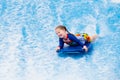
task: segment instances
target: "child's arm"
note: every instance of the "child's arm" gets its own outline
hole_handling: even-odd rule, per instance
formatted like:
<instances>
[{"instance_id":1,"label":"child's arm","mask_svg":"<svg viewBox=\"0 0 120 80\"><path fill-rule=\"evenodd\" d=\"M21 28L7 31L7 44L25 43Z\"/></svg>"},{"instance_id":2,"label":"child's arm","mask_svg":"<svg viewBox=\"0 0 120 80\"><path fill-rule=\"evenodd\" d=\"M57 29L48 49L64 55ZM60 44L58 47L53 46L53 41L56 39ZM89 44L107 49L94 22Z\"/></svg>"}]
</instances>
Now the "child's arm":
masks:
<instances>
[{"instance_id":1,"label":"child's arm","mask_svg":"<svg viewBox=\"0 0 120 80\"><path fill-rule=\"evenodd\" d=\"M68 34L68 38L73 41L77 43L82 47L85 45L78 39L77 38L77 37L72 34Z\"/></svg>"},{"instance_id":2,"label":"child's arm","mask_svg":"<svg viewBox=\"0 0 120 80\"><path fill-rule=\"evenodd\" d=\"M59 46L57 46L56 51L58 51L64 47L64 43L62 38L59 38Z\"/></svg>"},{"instance_id":3,"label":"child's arm","mask_svg":"<svg viewBox=\"0 0 120 80\"><path fill-rule=\"evenodd\" d=\"M64 43L62 38L59 38L59 46L61 50L64 46Z\"/></svg>"},{"instance_id":4,"label":"child's arm","mask_svg":"<svg viewBox=\"0 0 120 80\"><path fill-rule=\"evenodd\" d=\"M70 34L68 34L69 39L73 41L79 43L77 44L81 45L81 46L87 53L88 49L87 46L81 42L79 42L81 41L77 39L74 35Z\"/></svg>"}]
</instances>

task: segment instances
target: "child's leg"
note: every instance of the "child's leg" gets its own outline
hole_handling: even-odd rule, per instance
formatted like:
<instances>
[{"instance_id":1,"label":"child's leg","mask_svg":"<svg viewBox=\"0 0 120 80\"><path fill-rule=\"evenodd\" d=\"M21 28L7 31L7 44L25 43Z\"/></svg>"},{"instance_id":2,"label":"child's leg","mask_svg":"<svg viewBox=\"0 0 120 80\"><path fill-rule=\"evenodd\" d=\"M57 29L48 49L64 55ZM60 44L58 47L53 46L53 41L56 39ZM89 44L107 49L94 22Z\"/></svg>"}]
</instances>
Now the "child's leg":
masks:
<instances>
[{"instance_id":1,"label":"child's leg","mask_svg":"<svg viewBox=\"0 0 120 80\"><path fill-rule=\"evenodd\" d=\"M95 41L98 36L99 35L94 34L96 35L90 36L90 38L92 42Z\"/></svg>"}]
</instances>

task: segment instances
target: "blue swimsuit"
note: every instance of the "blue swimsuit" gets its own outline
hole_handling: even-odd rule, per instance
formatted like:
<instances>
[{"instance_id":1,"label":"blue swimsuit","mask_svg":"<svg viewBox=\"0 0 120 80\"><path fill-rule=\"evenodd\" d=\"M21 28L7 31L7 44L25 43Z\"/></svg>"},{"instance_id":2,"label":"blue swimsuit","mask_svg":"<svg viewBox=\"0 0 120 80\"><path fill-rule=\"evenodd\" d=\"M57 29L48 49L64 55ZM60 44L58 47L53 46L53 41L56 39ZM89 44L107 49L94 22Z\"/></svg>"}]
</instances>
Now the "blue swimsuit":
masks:
<instances>
[{"instance_id":1,"label":"blue swimsuit","mask_svg":"<svg viewBox=\"0 0 120 80\"><path fill-rule=\"evenodd\" d=\"M82 37L79 39L75 36L72 34L68 33L67 36L67 38L66 39L60 38L59 39L59 46L61 50L64 46L64 42L65 43L71 46L75 46L80 45L82 48L86 43L87 41L83 38Z\"/></svg>"}]
</instances>

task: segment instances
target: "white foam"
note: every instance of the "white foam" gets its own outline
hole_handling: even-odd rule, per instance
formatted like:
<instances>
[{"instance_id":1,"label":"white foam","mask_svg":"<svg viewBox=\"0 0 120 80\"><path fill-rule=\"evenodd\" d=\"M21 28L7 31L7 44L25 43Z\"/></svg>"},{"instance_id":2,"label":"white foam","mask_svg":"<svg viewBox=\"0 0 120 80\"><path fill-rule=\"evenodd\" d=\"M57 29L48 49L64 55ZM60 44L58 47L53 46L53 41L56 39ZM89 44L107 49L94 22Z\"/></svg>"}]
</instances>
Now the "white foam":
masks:
<instances>
[{"instance_id":1,"label":"white foam","mask_svg":"<svg viewBox=\"0 0 120 80\"><path fill-rule=\"evenodd\" d=\"M111 0L111 2L116 3L120 3L120 0Z\"/></svg>"}]
</instances>

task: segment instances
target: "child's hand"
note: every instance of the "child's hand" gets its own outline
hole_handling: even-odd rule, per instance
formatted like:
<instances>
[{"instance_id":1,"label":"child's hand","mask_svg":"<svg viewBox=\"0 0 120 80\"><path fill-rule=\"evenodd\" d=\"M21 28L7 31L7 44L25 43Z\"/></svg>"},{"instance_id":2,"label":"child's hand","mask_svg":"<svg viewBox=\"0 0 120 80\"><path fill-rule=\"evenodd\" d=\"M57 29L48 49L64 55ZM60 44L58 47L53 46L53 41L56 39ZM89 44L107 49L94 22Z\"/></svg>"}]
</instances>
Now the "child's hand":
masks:
<instances>
[{"instance_id":1,"label":"child's hand","mask_svg":"<svg viewBox=\"0 0 120 80\"><path fill-rule=\"evenodd\" d=\"M88 50L87 46L83 46L83 48L85 51L86 53Z\"/></svg>"},{"instance_id":2,"label":"child's hand","mask_svg":"<svg viewBox=\"0 0 120 80\"><path fill-rule=\"evenodd\" d=\"M60 49L59 45L56 49L56 51L59 51Z\"/></svg>"}]
</instances>

